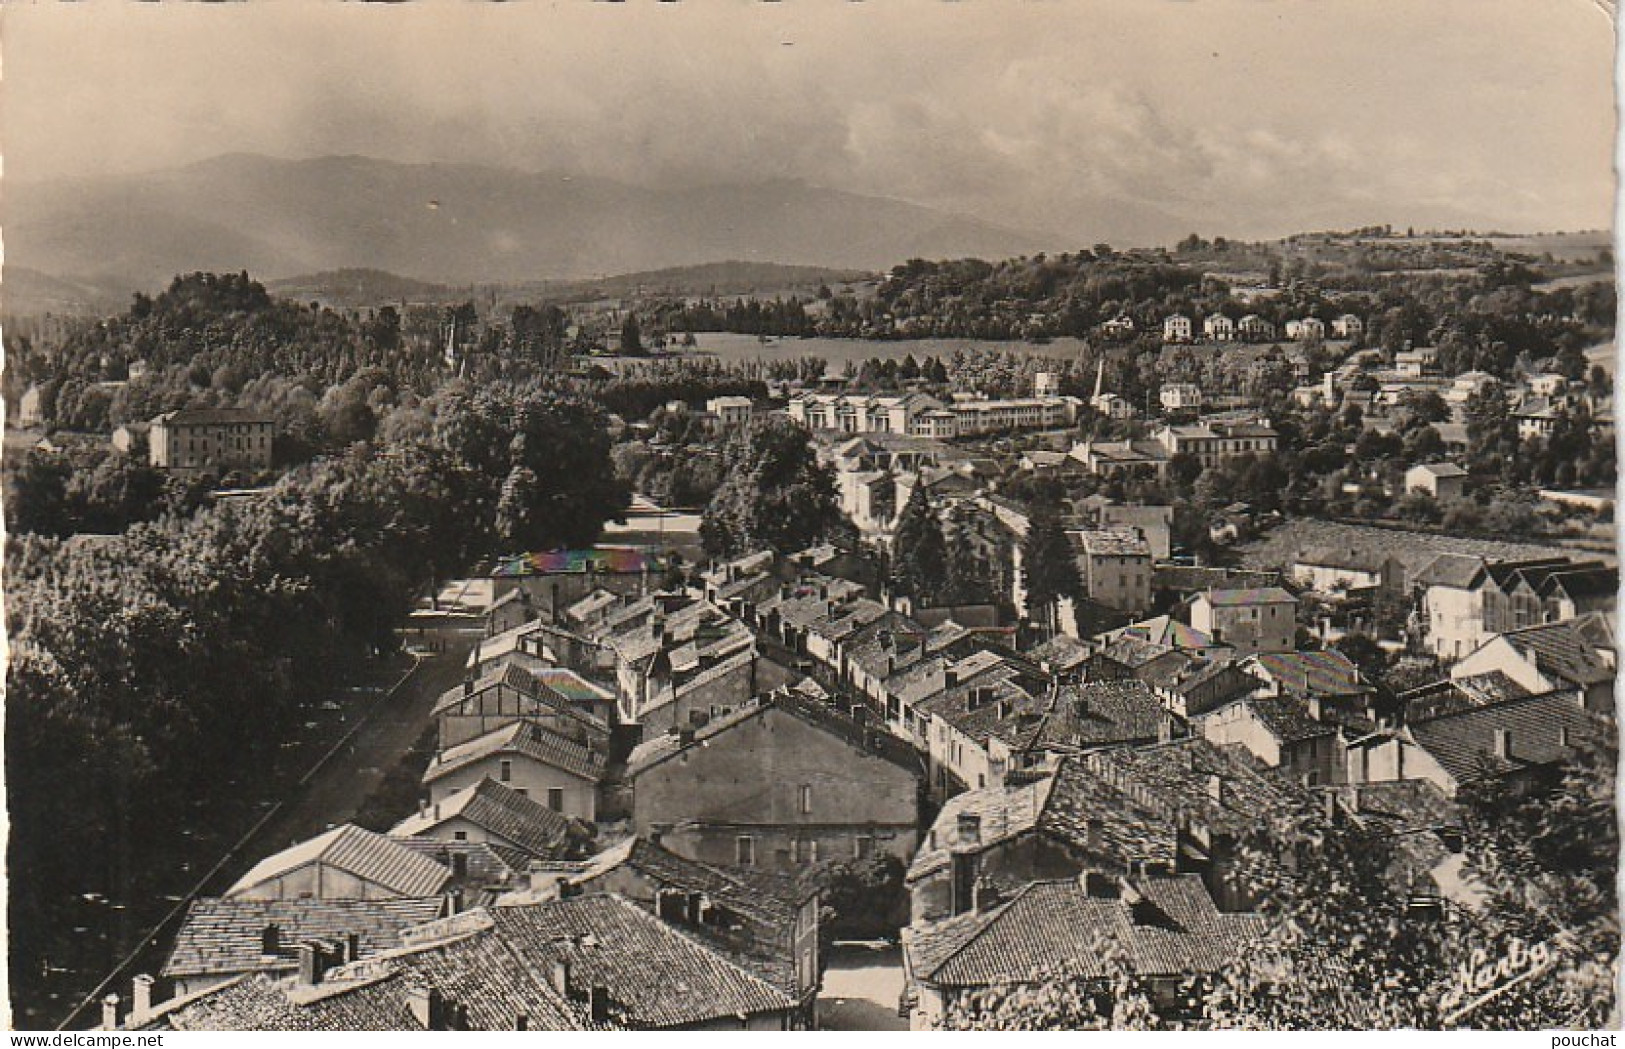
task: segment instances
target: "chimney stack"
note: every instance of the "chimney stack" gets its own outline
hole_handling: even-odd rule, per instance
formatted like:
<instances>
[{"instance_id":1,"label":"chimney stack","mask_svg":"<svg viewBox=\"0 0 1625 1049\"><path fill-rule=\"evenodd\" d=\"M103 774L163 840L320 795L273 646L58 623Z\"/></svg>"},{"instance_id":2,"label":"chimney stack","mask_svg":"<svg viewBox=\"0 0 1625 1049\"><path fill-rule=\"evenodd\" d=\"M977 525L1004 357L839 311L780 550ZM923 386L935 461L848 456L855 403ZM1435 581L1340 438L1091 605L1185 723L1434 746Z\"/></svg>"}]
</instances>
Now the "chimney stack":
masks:
<instances>
[{"instance_id":1,"label":"chimney stack","mask_svg":"<svg viewBox=\"0 0 1625 1049\"><path fill-rule=\"evenodd\" d=\"M944 690L950 690L956 687L958 682L957 673L956 669L952 667L943 668Z\"/></svg>"},{"instance_id":2,"label":"chimney stack","mask_svg":"<svg viewBox=\"0 0 1625 1049\"><path fill-rule=\"evenodd\" d=\"M116 993L108 995L102 999L102 1029L107 1030L115 1030L119 1025L119 1012L120 998Z\"/></svg>"},{"instance_id":3,"label":"chimney stack","mask_svg":"<svg viewBox=\"0 0 1625 1049\"><path fill-rule=\"evenodd\" d=\"M142 973L133 978L132 1005L132 1017L145 1017L152 1011L152 997L155 981L153 975Z\"/></svg>"},{"instance_id":4,"label":"chimney stack","mask_svg":"<svg viewBox=\"0 0 1625 1049\"><path fill-rule=\"evenodd\" d=\"M1220 805L1225 804L1225 789L1223 777L1216 773L1210 773L1208 777L1208 794L1212 801Z\"/></svg>"},{"instance_id":5,"label":"chimney stack","mask_svg":"<svg viewBox=\"0 0 1625 1049\"><path fill-rule=\"evenodd\" d=\"M262 955L271 956L277 955L281 952L280 926L275 923L267 923L262 930Z\"/></svg>"},{"instance_id":6,"label":"chimney stack","mask_svg":"<svg viewBox=\"0 0 1625 1049\"><path fill-rule=\"evenodd\" d=\"M346 964L359 960L360 954L360 935L354 931L345 934L343 946L343 960Z\"/></svg>"},{"instance_id":7,"label":"chimney stack","mask_svg":"<svg viewBox=\"0 0 1625 1049\"><path fill-rule=\"evenodd\" d=\"M302 987L318 986L322 981L329 963L329 959L323 945L314 941L307 941L298 945L297 950L298 967L297 984Z\"/></svg>"},{"instance_id":8,"label":"chimney stack","mask_svg":"<svg viewBox=\"0 0 1625 1049\"><path fill-rule=\"evenodd\" d=\"M1494 730L1494 750L1495 756L1503 760L1510 759L1512 742L1510 729L1499 728Z\"/></svg>"},{"instance_id":9,"label":"chimney stack","mask_svg":"<svg viewBox=\"0 0 1625 1049\"><path fill-rule=\"evenodd\" d=\"M996 886L986 875L977 878L972 891L972 910L978 914L987 912L999 903L999 894Z\"/></svg>"},{"instance_id":10,"label":"chimney stack","mask_svg":"<svg viewBox=\"0 0 1625 1049\"><path fill-rule=\"evenodd\" d=\"M979 844L981 819L979 814L967 812L958 813L957 823L958 839L961 844Z\"/></svg>"},{"instance_id":11,"label":"chimney stack","mask_svg":"<svg viewBox=\"0 0 1625 1049\"><path fill-rule=\"evenodd\" d=\"M562 998L569 999L570 993L571 965L566 959L559 959L553 962L550 975L553 988Z\"/></svg>"}]
</instances>

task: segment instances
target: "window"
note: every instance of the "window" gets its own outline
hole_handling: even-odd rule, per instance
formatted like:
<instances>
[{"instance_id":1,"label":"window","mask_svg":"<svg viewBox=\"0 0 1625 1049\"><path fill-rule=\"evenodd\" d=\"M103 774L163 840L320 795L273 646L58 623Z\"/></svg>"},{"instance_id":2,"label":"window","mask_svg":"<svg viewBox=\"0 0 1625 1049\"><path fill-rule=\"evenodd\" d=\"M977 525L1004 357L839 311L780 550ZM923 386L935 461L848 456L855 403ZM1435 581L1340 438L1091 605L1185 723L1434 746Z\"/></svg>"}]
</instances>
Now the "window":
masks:
<instances>
[{"instance_id":1,"label":"window","mask_svg":"<svg viewBox=\"0 0 1625 1049\"><path fill-rule=\"evenodd\" d=\"M511 759L501 759L499 766L499 777L501 782L506 783L510 782L512 777L512 763Z\"/></svg>"},{"instance_id":2,"label":"window","mask_svg":"<svg viewBox=\"0 0 1625 1049\"><path fill-rule=\"evenodd\" d=\"M799 788L799 812L803 815L807 815L811 813L812 805L812 789L810 785L803 784Z\"/></svg>"},{"instance_id":3,"label":"window","mask_svg":"<svg viewBox=\"0 0 1625 1049\"><path fill-rule=\"evenodd\" d=\"M742 866L755 866L755 858L754 839L749 836L738 836L736 840L736 864Z\"/></svg>"},{"instance_id":4,"label":"window","mask_svg":"<svg viewBox=\"0 0 1625 1049\"><path fill-rule=\"evenodd\" d=\"M453 839L456 841L466 841L468 840L466 831L459 830L453 832Z\"/></svg>"},{"instance_id":5,"label":"window","mask_svg":"<svg viewBox=\"0 0 1625 1049\"><path fill-rule=\"evenodd\" d=\"M562 788L548 788L547 795L547 804L550 809L556 812L562 812L564 805L564 792Z\"/></svg>"},{"instance_id":6,"label":"window","mask_svg":"<svg viewBox=\"0 0 1625 1049\"><path fill-rule=\"evenodd\" d=\"M860 860L872 858L875 853L875 838L871 835L857 835L854 839L854 858Z\"/></svg>"},{"instance_id":7,"label":"window","mask_svg":"<svg viewBox=\"0 0 1625 1049\"><path fill-rule=\"evenodd\" d=\"M793 853L795 862L804 865L812 864L818 862L818 852L816 840L806 839L795 839L793 846Z\"/></svg>"}]
</instances>

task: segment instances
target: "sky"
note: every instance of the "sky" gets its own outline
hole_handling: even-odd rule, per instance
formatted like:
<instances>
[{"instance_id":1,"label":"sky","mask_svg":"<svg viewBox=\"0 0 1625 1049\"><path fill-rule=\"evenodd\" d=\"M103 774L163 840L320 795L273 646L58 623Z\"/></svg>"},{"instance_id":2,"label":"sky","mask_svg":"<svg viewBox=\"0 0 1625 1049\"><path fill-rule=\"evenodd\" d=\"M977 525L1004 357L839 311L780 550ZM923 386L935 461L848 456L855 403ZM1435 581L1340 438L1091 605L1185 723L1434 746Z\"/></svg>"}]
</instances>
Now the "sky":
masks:
<instances>
[{"instance_id":1,"label":"sky","mask_svg":"<svg viewBox=\"0 0 1625 1049\"><path fill-rule=\"evenodd\" d=\"M288 157L357 154L404 161L450 161L601 176L634 183L713 184L781 178L941 207L1013 228L1079 238L1177 228L1242 237L1374 223L1495 226L1518 231L1609 227L1613 211L1613 30L1599 0L794 0L749 0L368 4L275 0L246 4L101 3L8 3L0 8L0 142L6 177L31 180L130 173L241 151Z\"/></svg>"}]
</instances>

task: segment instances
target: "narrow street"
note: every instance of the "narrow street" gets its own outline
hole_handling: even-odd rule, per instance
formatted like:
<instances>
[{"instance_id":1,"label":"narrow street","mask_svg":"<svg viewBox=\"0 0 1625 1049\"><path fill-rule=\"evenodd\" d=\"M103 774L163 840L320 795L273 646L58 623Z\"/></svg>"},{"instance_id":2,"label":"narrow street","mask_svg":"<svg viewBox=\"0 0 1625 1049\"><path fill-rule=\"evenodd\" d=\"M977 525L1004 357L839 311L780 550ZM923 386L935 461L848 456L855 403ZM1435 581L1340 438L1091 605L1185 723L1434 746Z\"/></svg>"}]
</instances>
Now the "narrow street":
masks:
<instances>
[{"instance_id":1,"label":"narrow street","mask_svg":"<svg viewBox=\"0 0 1625 1049\"><path fill-rule=\"evenodd\" d=\"M474 635L447 630L429 636L445 645L445 650L421 657L416 667L367 719L347 742L252 840L241 862L227 867L221 874L222 884L211 886L210 891L222 891L258 859L350 820L387 773L409 751L426 726L436 699L463 678L465 662L474 642Z\"/></svg>"},{"instance_id":2,"label":"narrow street","mask_svg":"<svg viewBox=\"0 0 1625 1049\"><path fill-rule=\"evenodd\" d=\"M901 951L896 944L879 945L839 943L833 947L818 1001L818 1028L824 1030L861 1031L906 1031L909 1023L897 1013L904 984Z\"/></svg>"}]
</instances>

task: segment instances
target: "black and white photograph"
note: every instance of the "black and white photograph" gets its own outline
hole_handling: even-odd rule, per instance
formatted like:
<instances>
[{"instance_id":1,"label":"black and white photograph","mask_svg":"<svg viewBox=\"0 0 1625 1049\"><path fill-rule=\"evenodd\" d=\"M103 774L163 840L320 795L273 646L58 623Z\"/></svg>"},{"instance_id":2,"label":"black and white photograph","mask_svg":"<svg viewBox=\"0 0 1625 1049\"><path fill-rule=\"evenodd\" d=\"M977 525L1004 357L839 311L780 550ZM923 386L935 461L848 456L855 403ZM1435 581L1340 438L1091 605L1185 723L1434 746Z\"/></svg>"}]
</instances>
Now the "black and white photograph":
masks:
<instances>
[{"instance_id":1,"label":"black and white photograph","mask_svg":"<svg viewBox=\"0 0 1625 1049\"><path fill-rule=\"evenodd\" d=\"M6 1024L74 1045L153 1049L208 1033L506 1032L1522 1031L1555 1045L1613 1045L1620 1019L1616 678L1616 10L1612 0L668 0L96 2L0 2L0 86Z\"/></svg>"}]
</instances>

